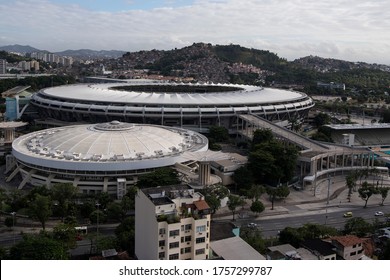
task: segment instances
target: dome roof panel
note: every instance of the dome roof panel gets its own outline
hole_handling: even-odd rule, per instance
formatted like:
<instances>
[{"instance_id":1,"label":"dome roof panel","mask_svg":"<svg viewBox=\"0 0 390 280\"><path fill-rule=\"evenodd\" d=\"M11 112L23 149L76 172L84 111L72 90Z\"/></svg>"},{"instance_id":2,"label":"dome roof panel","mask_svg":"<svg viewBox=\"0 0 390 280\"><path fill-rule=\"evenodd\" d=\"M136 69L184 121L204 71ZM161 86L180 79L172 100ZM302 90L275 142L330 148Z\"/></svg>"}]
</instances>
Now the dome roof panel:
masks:
<instances>
[{"instance_id":1,"label":"dome roof panel","mask_svg":"<svg viewBox=\"0 0 390 280\"><path fill-rule=\"evenodd\" d=\"M198 134L190 131L179 129L160 126L122 123L122 122L114 121L109 123L81 125L49 129L28 134L18 138L14 143L13 148L31 156L45 158L50 157L57 160L68 161L86 161L90 162L109 161L114 161L139 160L170 157L174 155L178 155L196 146L202 148L207 147L207 141ZM200 137L204 141L199 144ZM193 138L195 135L198 139Z\"/></svg>"}]
</instances>

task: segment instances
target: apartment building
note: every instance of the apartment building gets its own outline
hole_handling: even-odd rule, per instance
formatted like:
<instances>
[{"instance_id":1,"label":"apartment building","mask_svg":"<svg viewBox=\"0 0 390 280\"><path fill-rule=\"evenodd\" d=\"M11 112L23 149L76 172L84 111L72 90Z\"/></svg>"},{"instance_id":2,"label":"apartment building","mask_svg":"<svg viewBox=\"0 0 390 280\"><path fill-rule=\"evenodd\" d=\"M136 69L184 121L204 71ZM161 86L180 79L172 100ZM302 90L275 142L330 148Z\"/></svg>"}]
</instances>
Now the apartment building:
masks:
<instances>
[{"instance_id":1,"label":"apartment building","mask_svg":"<svg viewBox=\"0 0 390 280\"><path fill-rule=\"evenodd\" d=\"M136 198L135 207L135 253L138 259L149 260L199 260L208 259L209 255L210 233L210 208L204 199L204 196L187 185L176 185L171 186L143 189L140 190Z\"/></svg>"},{"instance_id":2,"label":"apartment building","mask_svg":"<svg viewBox=\"0 0 390 280\"><path fill-rule=\"evenodd\" d=\"M7 73L6 69L7 71L7 61L4 59L0 59L0 74L5 74Z\"/></svg>"}]
</instances>

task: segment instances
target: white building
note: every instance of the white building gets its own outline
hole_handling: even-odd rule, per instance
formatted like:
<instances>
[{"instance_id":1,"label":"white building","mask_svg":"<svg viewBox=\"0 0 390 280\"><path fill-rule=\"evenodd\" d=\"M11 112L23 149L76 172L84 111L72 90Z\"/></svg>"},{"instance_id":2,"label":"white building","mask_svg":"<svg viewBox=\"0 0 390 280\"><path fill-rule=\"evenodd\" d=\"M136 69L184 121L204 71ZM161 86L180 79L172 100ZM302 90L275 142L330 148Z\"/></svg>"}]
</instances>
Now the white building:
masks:
<instances>
[{"instance_id":1,"label":"white building","mask_svg":"<svg viewBox=\"0 0 390 280\"><path fill-rule=\"evenodd\" d=\"M331 242L332 244L335 248L336 254L343 258L345 260L356 260L361 259L364 255L363 240L360 238L354 235L347 235L345 236L335 236L331 238Z\"/></svg>"},{"instance_id":2,"label":"white building","mask_svg":"<svg viewBox=\"0 0 390 280\"><path fill-rule=\"evenodd\" d=\"M208 259L210 247L210 221L209 206L205 201L203 195L186 185L176 185L178 186L159 187L140 190L135 202L135 253L138 259L151 260L187 260L185 259L197 260Z\"/></svg>"},{"instance_id":3,"label":"white building","mask_svg":"<svg viewBox=\"0 0 390 280\"><path fill-rule=\"evenodd\" d=\"M14 140L12 144L12 149L17 165L14 171L8 177L7 181L11 180L17 173L21 174L23 179L18 188L22 188L28 183L32 185L44 185L49 187L53 184L60 183L71 183L85 193L93 193L106 192L119 198L126 192L126 188L136 183L139 175L151 172L158 168L166 166L172 166L176 163L187 161L185 154L204 151L208 150L208 139L202 135L192 131L176 128L158 126L124 123L113 121L108 123L79 125L48 129L26 134Z\"/></svg>"}]
</instances>

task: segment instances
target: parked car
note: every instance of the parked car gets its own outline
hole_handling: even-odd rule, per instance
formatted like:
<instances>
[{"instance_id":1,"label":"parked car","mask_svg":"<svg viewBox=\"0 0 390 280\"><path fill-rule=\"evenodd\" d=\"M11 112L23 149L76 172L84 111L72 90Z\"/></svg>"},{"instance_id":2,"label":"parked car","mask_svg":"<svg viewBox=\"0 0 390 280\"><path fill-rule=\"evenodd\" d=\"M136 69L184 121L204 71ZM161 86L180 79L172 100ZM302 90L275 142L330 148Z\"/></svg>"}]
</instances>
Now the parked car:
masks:
<instances>
[{"instance_id":1,"label":"parked car","mask_svg":"<svg viewBox=\"0 0 390 280\"><path fill-rule=\"evenodd\" d=\"M376 211L375 214L375 216L384 216L384 213L381 211Z\"/></svg>"},{"instance_id":2,"label":"parked car","mask_svg":"<svg viewBox=\"0 0 390 280\"><path fill-rule=\"evenodd\" d=\"M354 214L350 211L345 213L344 212L343 217L352 217L353 215Z\"/></svg>"}]
</instances>

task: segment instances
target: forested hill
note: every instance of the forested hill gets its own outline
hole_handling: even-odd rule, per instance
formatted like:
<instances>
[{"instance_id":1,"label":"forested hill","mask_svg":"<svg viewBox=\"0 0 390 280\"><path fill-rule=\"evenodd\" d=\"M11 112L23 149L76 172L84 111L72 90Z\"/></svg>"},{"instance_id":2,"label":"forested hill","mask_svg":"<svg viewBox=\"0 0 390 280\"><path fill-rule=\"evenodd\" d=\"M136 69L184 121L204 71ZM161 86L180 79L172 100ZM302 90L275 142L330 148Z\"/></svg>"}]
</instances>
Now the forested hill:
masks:
<instances>
[{"instance_id":1,"label":"forested hill","mask_svg":"<svg viewBox=\"0 0 390 280\"><path fill-rule=\"evenodd\" d=\"M179 49L164 51L157 50L126 53L122 58L135 68L148 69L153 73L186 78L190 77L202 81L244 83L266 85L279 85L288 87L292 85L301 86L307 91L316 87L317 82L333 83L345 83L347 88L353 89L372 88L388 89L390 85L390 67L385 65L371 64L360 62L350 62L341 60L311 56L304 57L293 61L288 61L269 51L247 48L237 45L214 45L202 43L194 43L193 45Z\"/></svg>"}]
</instances>

